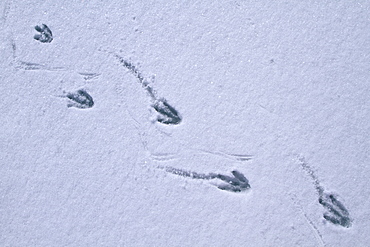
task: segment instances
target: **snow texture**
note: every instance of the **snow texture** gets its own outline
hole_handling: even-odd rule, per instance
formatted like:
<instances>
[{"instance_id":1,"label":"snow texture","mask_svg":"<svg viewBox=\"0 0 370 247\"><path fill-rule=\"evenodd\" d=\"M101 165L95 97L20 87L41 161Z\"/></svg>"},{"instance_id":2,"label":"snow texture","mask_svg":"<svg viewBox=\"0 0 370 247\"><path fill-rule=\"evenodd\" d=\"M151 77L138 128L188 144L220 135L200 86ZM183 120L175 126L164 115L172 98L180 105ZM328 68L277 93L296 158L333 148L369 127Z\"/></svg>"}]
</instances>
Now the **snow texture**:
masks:
<instances>
[{"instance_id":1,"label":"snow texture","mask_svg":"<svg viewBox=\"0 0 370 247\"><path fill-rule=\"evenodd\" d=\"M370 1L228 1L102 1L94 0L66 1L2 0L0 4L0 92L0 175L0 246L368 246L370 227L370 165L370 66Z\"/></svg>"}]
</instances>

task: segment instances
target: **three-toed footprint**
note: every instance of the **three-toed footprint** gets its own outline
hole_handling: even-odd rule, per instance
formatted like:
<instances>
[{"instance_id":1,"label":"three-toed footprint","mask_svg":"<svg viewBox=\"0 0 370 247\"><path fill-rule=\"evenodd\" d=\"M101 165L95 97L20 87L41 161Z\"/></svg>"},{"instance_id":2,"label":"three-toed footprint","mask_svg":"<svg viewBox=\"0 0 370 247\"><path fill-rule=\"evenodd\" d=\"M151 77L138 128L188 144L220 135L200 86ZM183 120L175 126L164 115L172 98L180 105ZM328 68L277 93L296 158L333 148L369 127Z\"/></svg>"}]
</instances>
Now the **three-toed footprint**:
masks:
<instances>
[{"instance_id":1,"label":"three-toed footprint","mask_svg":"<svg viewBox=\"0 0 370 247\"><path fill-rule=\"evenodd\" d=\"M34 39L39 41L43 43L48 43L52 42L53 38L52 33L48 26L44 24L43 24L40 26L36 25L35 28L35 30L39 32L41 34L38 34L34 35Z\"/></svg>"}]
</instances>

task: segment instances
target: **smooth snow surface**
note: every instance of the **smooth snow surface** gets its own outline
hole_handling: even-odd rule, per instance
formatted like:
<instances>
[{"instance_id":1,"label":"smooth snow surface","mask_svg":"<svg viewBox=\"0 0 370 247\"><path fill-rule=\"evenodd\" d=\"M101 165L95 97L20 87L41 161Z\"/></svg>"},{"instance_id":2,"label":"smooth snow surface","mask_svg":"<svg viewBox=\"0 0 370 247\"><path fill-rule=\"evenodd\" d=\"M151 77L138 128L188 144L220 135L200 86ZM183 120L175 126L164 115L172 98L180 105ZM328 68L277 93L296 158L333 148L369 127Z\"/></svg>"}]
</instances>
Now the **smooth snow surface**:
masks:
<instances>
[{"instance_id":1,"label":"smooth snow surface","mask_svg":"<svg viewBox=\"0 0 370 247\"><path fill-rule=\"evenodd\" d=\"M1 33L0 38L0 197L0 246L369 246L370 240L370 80L370 1L227 1L133 1L111 0L42 1L4 0L0 2Z\"/></svg>"}]
</instances>

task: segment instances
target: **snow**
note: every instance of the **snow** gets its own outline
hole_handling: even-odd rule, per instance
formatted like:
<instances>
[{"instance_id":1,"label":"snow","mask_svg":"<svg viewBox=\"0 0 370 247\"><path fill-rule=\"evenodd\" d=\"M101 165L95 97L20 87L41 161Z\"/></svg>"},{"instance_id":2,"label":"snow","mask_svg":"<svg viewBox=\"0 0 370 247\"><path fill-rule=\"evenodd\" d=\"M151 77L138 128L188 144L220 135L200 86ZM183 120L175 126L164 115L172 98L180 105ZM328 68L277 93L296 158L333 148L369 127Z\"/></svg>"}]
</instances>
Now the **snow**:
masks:
<instances>
[{"instance_id":1,"label":"snow","mask_svg":"<svg viewBox=\"0 0 370 247\"><path fill-rule=\"evenodd\" d=\"M0 135L0 246L360 246L367 246L369 241L370 145L369 64L370 52L370 2L340 1L189 1L184 2L168 1L25 1L5 0L0 3L0 21L2 29L0 48L0 118L1 122ZM43 23L51 30L53 38L49 43L34 39ZM171 125L160 121L163 113L180 115ZM323 216L346 219L348 213L349 224L336 224ZM164 98L171 108L159 110L153 106L166 107ZM241 192L232 191L234 187L242 188ZM249 187L239 173L247 179Z\"/></svg>"}]
</instances>

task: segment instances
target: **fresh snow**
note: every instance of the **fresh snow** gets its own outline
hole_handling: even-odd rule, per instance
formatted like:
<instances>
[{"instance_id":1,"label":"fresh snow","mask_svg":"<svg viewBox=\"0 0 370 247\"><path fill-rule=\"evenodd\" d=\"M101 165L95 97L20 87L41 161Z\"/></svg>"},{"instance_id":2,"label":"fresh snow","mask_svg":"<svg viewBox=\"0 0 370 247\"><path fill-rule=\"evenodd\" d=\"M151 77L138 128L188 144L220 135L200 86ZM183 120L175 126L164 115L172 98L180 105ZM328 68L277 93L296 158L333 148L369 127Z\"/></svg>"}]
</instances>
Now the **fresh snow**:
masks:
<instances>
[{"instance_id":1,"label":"fresh snow","mask_svg":"<svg viewBox=\"0 0 370 247\"><path fill-rule=\"evenodd\" d=\"M0 99L0 246L369 246L370 240L370 140L370 34L370 1L240 1L236 0L204 1L109 1L87 0L66 1L2 0L0 4L0 91L2 95Z\"/></svg>"}]
</instances>

